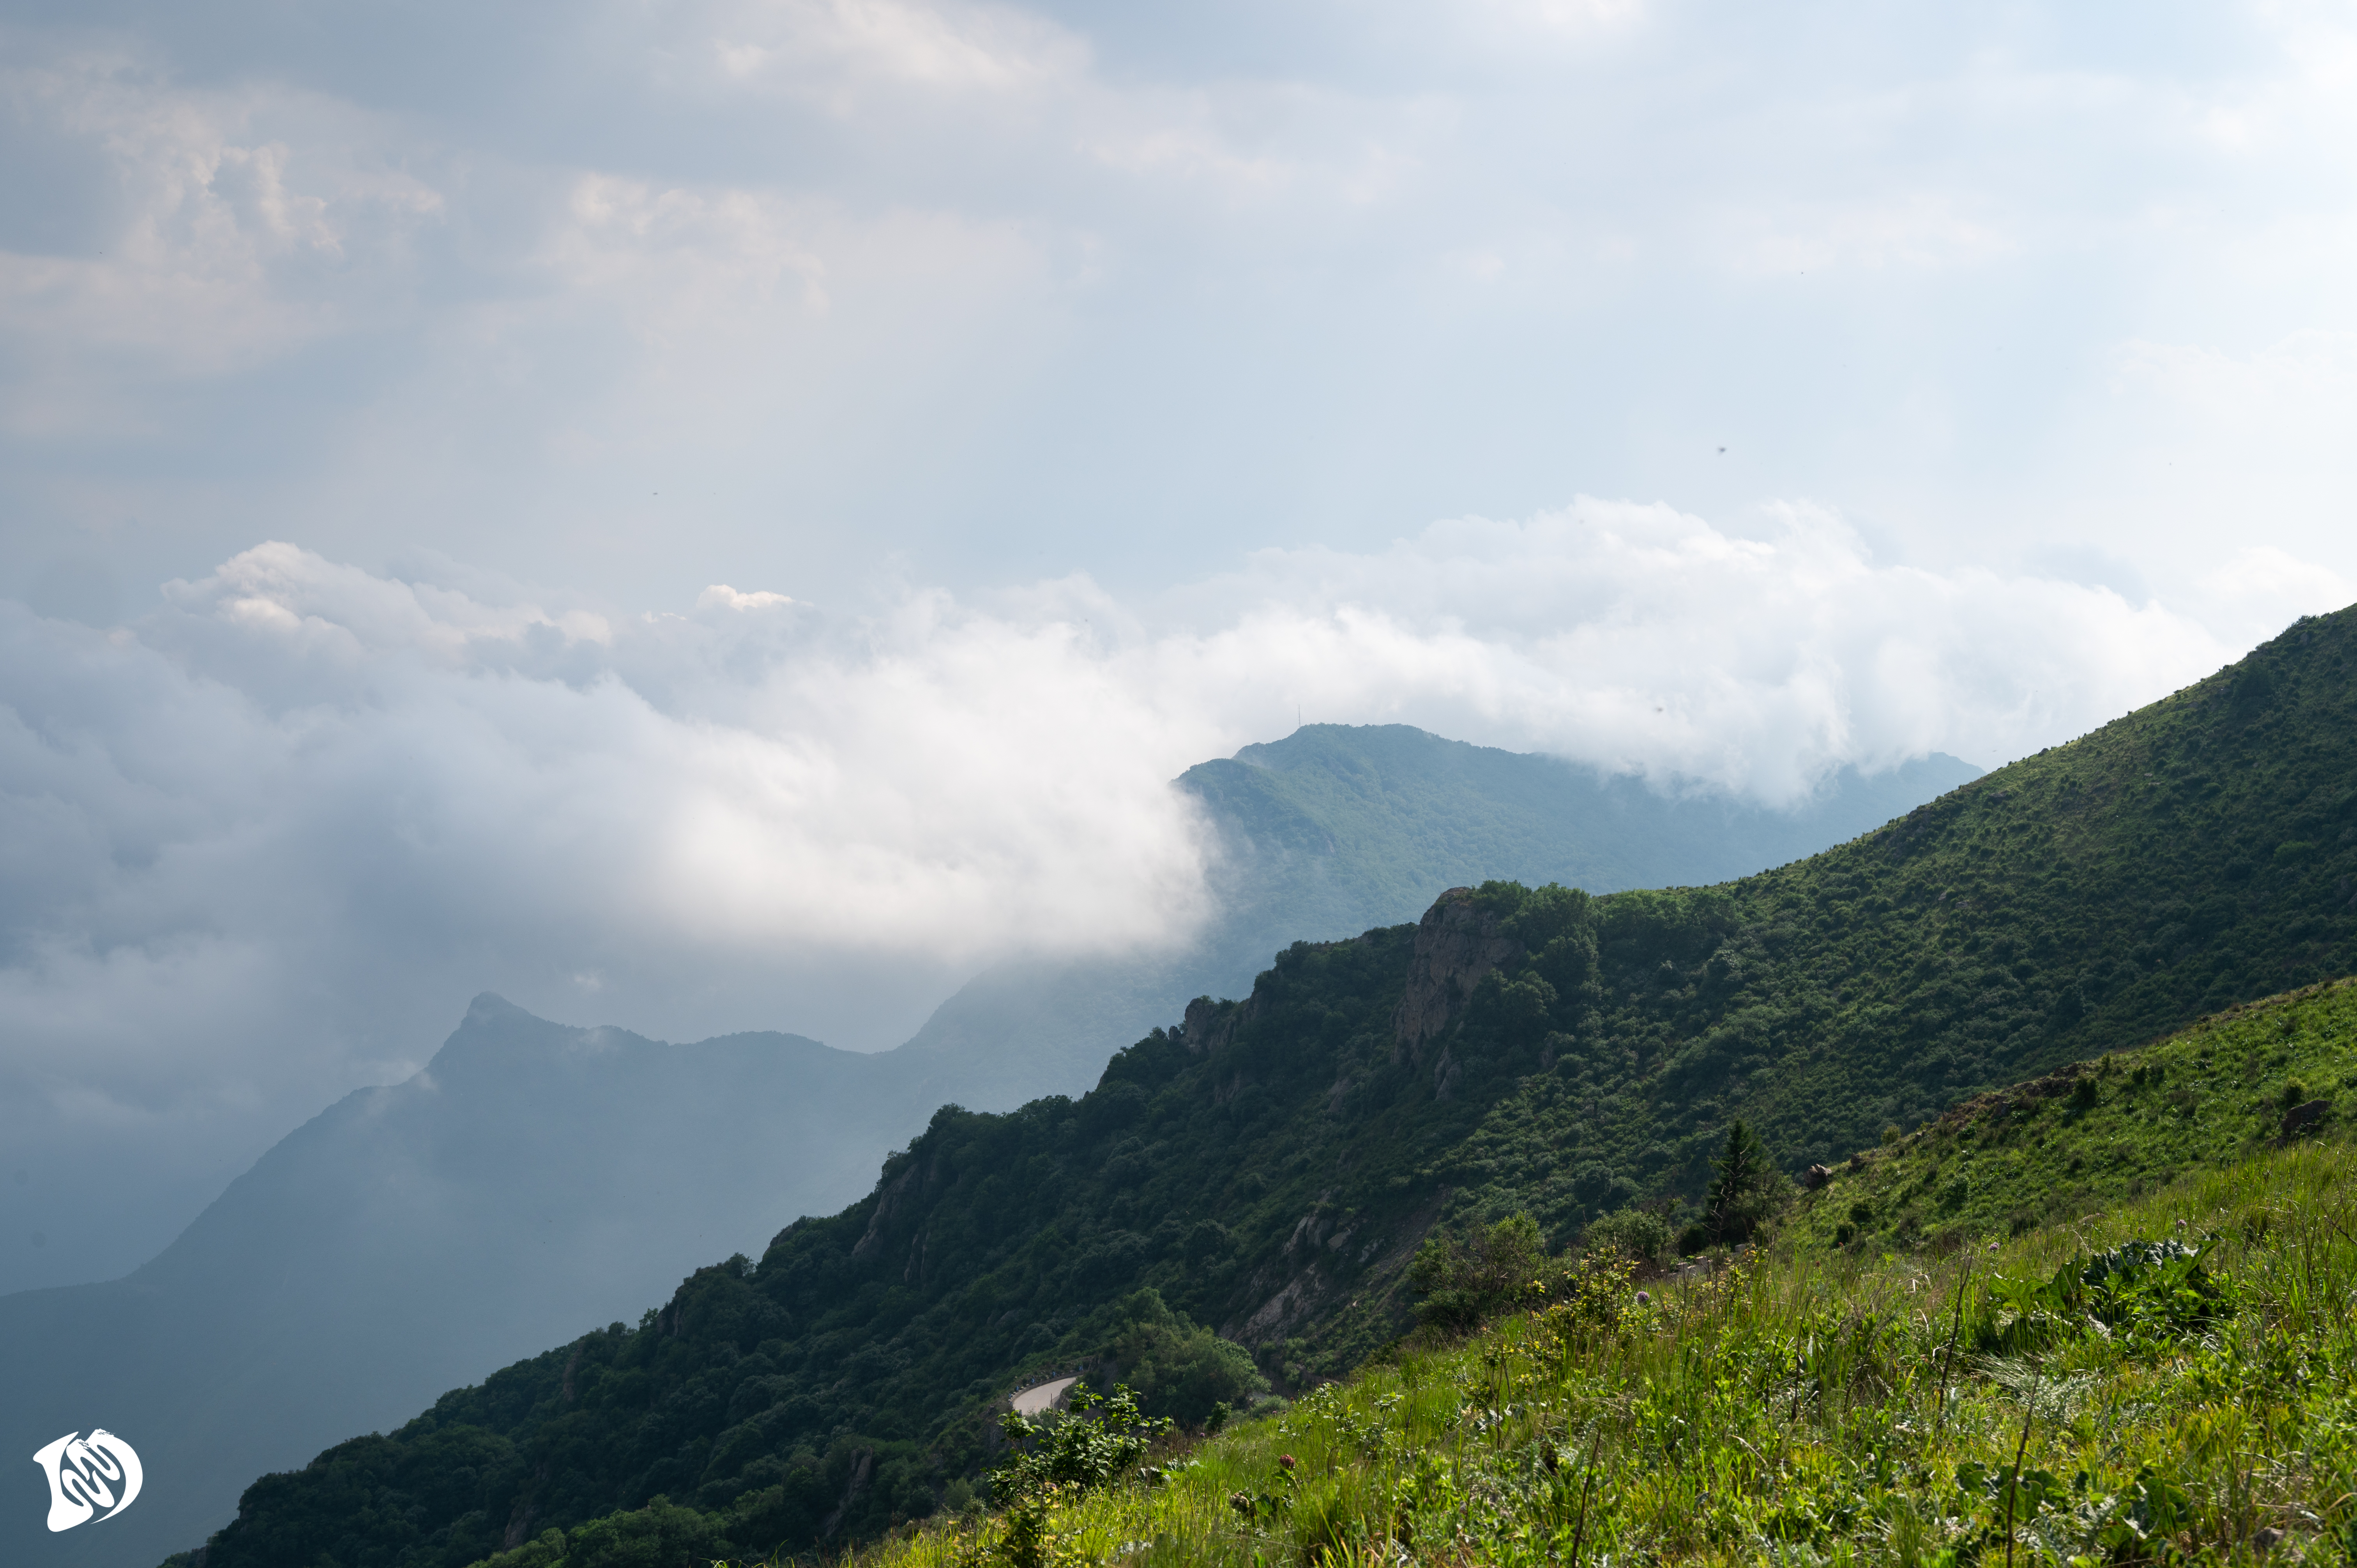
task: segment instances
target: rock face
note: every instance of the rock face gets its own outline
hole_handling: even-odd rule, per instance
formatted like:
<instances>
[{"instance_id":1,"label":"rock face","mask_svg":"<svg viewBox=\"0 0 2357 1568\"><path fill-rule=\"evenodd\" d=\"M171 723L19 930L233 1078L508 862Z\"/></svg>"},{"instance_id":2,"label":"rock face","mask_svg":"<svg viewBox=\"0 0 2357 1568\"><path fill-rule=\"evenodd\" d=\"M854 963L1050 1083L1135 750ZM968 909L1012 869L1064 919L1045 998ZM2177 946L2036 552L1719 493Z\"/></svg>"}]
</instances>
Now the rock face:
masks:
<instances>
[{"instance_id":1,"label":"rock face","mask_svg":"<svg viewBox=\"0 0 2357 1568\"><path fill-rule=\"evenodd\" d=\"M1254 1012L1252 998L1232 1005L1225 1005L1208 996L1199 996L1187 1004L1181 1024L1172 1032L1184 1042L1191 1055L1203 1056L1218 1051L1232 1040L1238 1029L1250 1021Z\"/></svg>"},{"instance_id":2,"label":"rock face","mask_svg":"<svg viewBox=\"0 0 2357 1568\"><path fill-rule=\"evenodd\" d=\"M1459 887L1445 891L1423 917L1415 938L1406 983L1394 1018L1395 1060L1403 1057L1423 1066L1423 1046L1444 1032L1480 982L1501 964L1523 956L1521 944L1499 930L1495 918L1478 907L1470 888Z\"/></svg>"}]
</instances>

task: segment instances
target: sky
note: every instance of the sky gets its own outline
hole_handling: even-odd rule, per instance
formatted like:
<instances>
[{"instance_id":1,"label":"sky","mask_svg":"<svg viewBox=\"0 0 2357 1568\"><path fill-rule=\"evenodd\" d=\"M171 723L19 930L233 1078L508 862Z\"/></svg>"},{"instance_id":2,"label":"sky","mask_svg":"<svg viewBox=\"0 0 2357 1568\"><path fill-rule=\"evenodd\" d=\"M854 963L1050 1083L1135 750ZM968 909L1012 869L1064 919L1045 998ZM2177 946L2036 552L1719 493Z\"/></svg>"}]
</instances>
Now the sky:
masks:
<instances>
[{"instance_id":1,"label":"sky","mask_svg":"<svg viewBox=\"0 0 2357 1568\"><path fill-rule=\"evenodd\" d=\"M2357 16L2331 5L1694 5L1632 0L1211 0L1191 7L883 0L309 6L14 1L0 26L0 1289L109 1276L145 1259L269 1144L346 1090L413 1072L486 988L550 1016L680 1038L761 1027L880 1049L995 959L1167 945L1203 918L1204 834L1167 782L1189 764L1311 722L1393 722L1779 803L1828 774L1943 750L1993 767L2167 693L2357 587Z\"/></svg>"}]
</instances>

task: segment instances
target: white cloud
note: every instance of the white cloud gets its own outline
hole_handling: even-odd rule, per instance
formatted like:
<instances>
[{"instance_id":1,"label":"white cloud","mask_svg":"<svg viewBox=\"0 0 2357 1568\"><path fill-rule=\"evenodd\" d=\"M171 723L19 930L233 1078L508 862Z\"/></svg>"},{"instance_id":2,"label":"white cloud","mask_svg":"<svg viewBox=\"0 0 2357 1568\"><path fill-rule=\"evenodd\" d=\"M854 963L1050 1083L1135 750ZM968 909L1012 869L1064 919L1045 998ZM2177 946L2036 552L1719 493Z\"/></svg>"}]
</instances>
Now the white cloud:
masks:
<instances>
[{"instance_id":1,"label":"white cloud","mask_svg":"<svg viewBox=\"0 0 2357 1568\"><path fill-rule=\"evenodd\" d=\"M446 199L431 184L355 146L384 135L367 115L314 94L269 84L231 91L178 87L160 63L135 55L70 49L0 73L0 96L22 122L59 144L84 150L97 176L78 197L105 209L81 253L0 249L0 331L41 364L54 391L59 358L102 353L113 374L179 380L236 375L382 315L366 295L387 282L385 263L406 231L441 218ZM18 406L18 428L40 434L59 422L28 398Z\"/></svg>"},{"instance_id":2,"label":"white cloud","mask_svg":"<svg viewBox=\"0 0 2357 1568\"><path fill-rule=\"evenodd\" d=\"M790 607L796 602L791 596L769 591L740 592L727 585L714 585L705 589L696 601L699 609L721 607L741 611L755 611Z\"/></svg>"},{"instance_id":3,"label":"white cloud","mask_svg":"<svg viewBox=\"0 0 2357 1568\"><path fill-rule=\"evenodd\" d=\"M1084 39L1017 7L966 4L909 4L897 0L761 0L758 3L715 6L696 16L694 25L716 29L711 43L719 70L732 81L780 83L819 99L842 114L859 107L862 88L902 84L931 92L974 91L993 95L1030 93L1084 74L1090 62Z\"/></svg>"},{"instance_id":4,"label":"white cloud","mask_svg":"<svg viewBox=\"0 0 2357 1568\"><path fill-rule=\"evenodd\" d=\"M1788 802L1845 762L1876 769L1939 748L1990 764L2059 740L2217 668L2233 650L2191 618L2155 602L2134 607L2106 588L1975 569L1944 573L1877 564L1841 520L1806 505L1770 509L1764 537L1739 537L1671 509L1587 499L1521 523L1459 519L1369 555L1326 551L1262 553L1247 572L1188 596L1251 605L1233 628L1175 641L1157 656L1197 669L1205 686L1254 669L1262 687L1319 718L1398 717L1492 744L1551 751L1612 770L1696 780Z\"/></svg>"},{"instance_id":5,"label":"white cloud","mask_svg":"<svg viewBox=\"0 0 2357 1568\"><path fill-rule=\"evenodd\" d=\"M414 1067L478 988L676 1037L760 1026L889 1045L974 967L1007 953L1111 951L1182 940L1204 911L1200 828L1168 780L1189 764L1309 721L1416 723L1441 733L1788 801L1844 762L1876 768L1937 748L1990 764L2071 736L2218 666L2235 651L2189 615L2065 581L1877 564L1839 519L1806 505L1776 508L1743 536L1669 508L1589 499L1519 522L1456 519L1374 552L1264 551L1234 573L1133 603L1071 576L970 605L942 590L905 589L866 615L821 609L777 590L711 585L686 615L395 578L271 543L170 588L164 609L111 634L0 607L0 852L11 893L0 985L5 1118L17 1143L124 1144L129 1166L221 1169L343 1089ZM2321 579L2289 555L2258 551L2226 564L2219 591L2246 603L2306 602Z\"/></svg>"}]
</instances>

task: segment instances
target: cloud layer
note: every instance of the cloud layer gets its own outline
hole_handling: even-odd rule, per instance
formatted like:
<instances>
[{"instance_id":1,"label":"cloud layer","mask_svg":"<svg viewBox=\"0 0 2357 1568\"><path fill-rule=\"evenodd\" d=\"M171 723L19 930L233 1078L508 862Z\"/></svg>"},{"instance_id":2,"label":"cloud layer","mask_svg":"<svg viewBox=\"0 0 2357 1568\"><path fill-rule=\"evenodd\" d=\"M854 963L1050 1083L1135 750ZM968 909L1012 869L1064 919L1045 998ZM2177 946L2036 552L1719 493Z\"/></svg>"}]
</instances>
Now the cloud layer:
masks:
<instances>
[{"instance_id":1,"label":"cloud layer","mask_svg":"<svg viewBox=\"0 0 2357 1568\"><path fill-rule=\"evenodd\" d=\"M1846 762L1871 769L1940 748L1987 764L2073 734L2219 666L2244 646L2195 617L2060 580L1878 565L1837 518L1795 507L1748 539L1667 508L1588 500L1521 522L1455 520L1375 552L1267 551L1231 574L1129 603L1079 577L966 601L940 589L897 588L861 611L817 607L772 588L716 585L674 611L523 593L457 572L403 580L268 543L167 588L159 610L108 631L0 606L0 789L6 796L5 1135L36 1169L70 1169L64 1150L115 1146L125 1191L171 1170L199 1190L338 1092L413 1069L480 988L567 1019L619 1022L669 1038L776 1026L868 1048L895 1043L974 967L1012 952L1099 952L1182 940L1203 913L1203 832L1168 780L1189 765L1308 721L1393 722L1781 803ZM2348 596L2326 571L2255 553L2221 572L2214 596L2266 629Z\"/></svg>"},{"instance_id":2,"label":"cloud layer","mask_svg":"<svg viewBox=\"0 0 2357 1568\"><path fill-rule=\"evenodd\" d=\"M14 147L0 243L0 589L101 621L265 536L407 575L430 552L624 598L652 583L674 601L740 575L839 599L898 559L963 592L1081 570L1130 596L1266 545L1369 553L1437 515L1529 516L1575 491L1658 497L1728 521L1768 497L1807 497L1860 521L1889 560L2060 575L2058 541L2087 580L2187 603L2229 529L2357 575L2345 415L2357 405L2357 165L2349 17L2327 6L2016 7L1952 18L1830 3L1753 19L1678 4L1211 5L1180 28L1128 7L937 0L721 0L500 12L365 5L293 30L269 7L115 1L12 26L0 100Z\"/></svg>"}]
</instances>

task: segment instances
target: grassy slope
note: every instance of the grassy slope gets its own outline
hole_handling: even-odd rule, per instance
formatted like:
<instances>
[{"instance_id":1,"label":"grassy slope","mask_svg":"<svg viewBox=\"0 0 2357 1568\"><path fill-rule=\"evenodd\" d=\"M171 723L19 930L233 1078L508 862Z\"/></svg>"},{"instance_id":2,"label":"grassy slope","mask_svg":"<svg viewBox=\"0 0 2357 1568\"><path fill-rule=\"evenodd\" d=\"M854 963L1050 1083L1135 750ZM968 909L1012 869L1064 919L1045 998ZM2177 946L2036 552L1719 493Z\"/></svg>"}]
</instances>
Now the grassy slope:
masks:
<instances>
[{"instance_id":1,"label":"grassy slope","mask_svg":"<svg viewBox=\"0 0 2357 1568\"><path fill-rule=\"evenodd\" d=\"M2323 1126L2343 1123L2357 1090L2357 982L2342 980L2229 1011L2141 1049L2117 1053L2011 1091L1976 1098L1889 1148L1866 1152L1805 1200L1793 1224L1798 1235L1826 1243L1937 1246L1949 1239L2024 1230L2094 1212L2131 1200L2178 1171L2230 1164L2278 1140L2287 1106L2324 1101Z\"/></svg>"},{"instance_id":2,"label":"grassy slope","mask_svg":"<svg viewBox=\"0 0 2357 1568\"><path fill-rule=\"evenodd\" d=\"M1454 1350L1408 1352L1192 1451L1160 1486L1135 1482L1055 1513L1061 1561L1164 1564L1537 1563L1584 1561L2048 1563L2161 1559L2256 1562L2261 1530L2285 1531L2269 1561L2337 1563L2357 1553L2357 1151L2341 1136L2243 1155L2238 1135L2139 1144L2147 1181L2188 1160L2181 1178L2078 1219L1945 1256L1829 1251L1801 1233L1735 1273L1653 1285L1654 1299L1602 1327L1561 1309L1513 1317ZM2223 1322L2154 1333L2061 1322L2045 1340L2012 1340L1993 1281L2047 1279L2061 1265L2132 1238L2203 1240L2237 1306ZM2304 1070L2340 1076L2357 1069L2345 987L2213 1021L2150 1053L2174 1069L2210 1057L2275 1060L2287 1038ZM859 1554L873 1568L941 1568L988 1560L1004 1525L975 1515ZM2061 1495L2021 1506L2007 1552L2004 1490L1959 1479L1970 1465L2001 1477L2018 1455L2033 1486L2044 1472ZM2080 1132L2096 1141L2144 1112L2129 1099L2083 1117ZM1927 1168L1922 1143L1880 1166L1878 1177L1910 1182ZM551 1557L500 1560L495 1568L546 1568ZM1278 1501L1241 1512L1235 1497Z\"/></svg>"},{"instance_id":3,"label":"grassy slope","mask_svg":"<svg viewBox=\"0 0 2357 1568\"><path fill-rule=\"evenodd\" d=\"M2352 621L2349 613L2299 625L2238 667L2064 747L2003 770L1826 855L1722 887L1585 897L1494 886L1476 899L1485 920L1523 945L1440 1037L1403 1051L1391 1032L1413 933L1401 928L1283 954L1244 1006L1203 1018L1208 1054L1159 1032L1115 1058L1097 1092L994 1118L946 1111L861 1205L783 1235L763 1259L702 1271L634 1332L618 1326L449 1395L403 1432L344 1445L303 1472L260 1482L214 1546L211 1568L462 1568L522 1522L569 1526L661 1493L782 1538L864 1531L933 1507L942 1481L974 1463L988 1401L1028 1369L1092 1350L1099 1314L1140 1284L1256 1348L1270 1372L1294 1381L1345 1369L1396 1327L1396 1268L1436 1215L1531 1210L1562 1239L1598 1211L1648 1192L1693 1191L1730 1114L1750 1117L1791 1164L1835 1157L1978 1091L2182 1025L2208 1009L2357 969Z\"/></svg>"}]
</instances>

